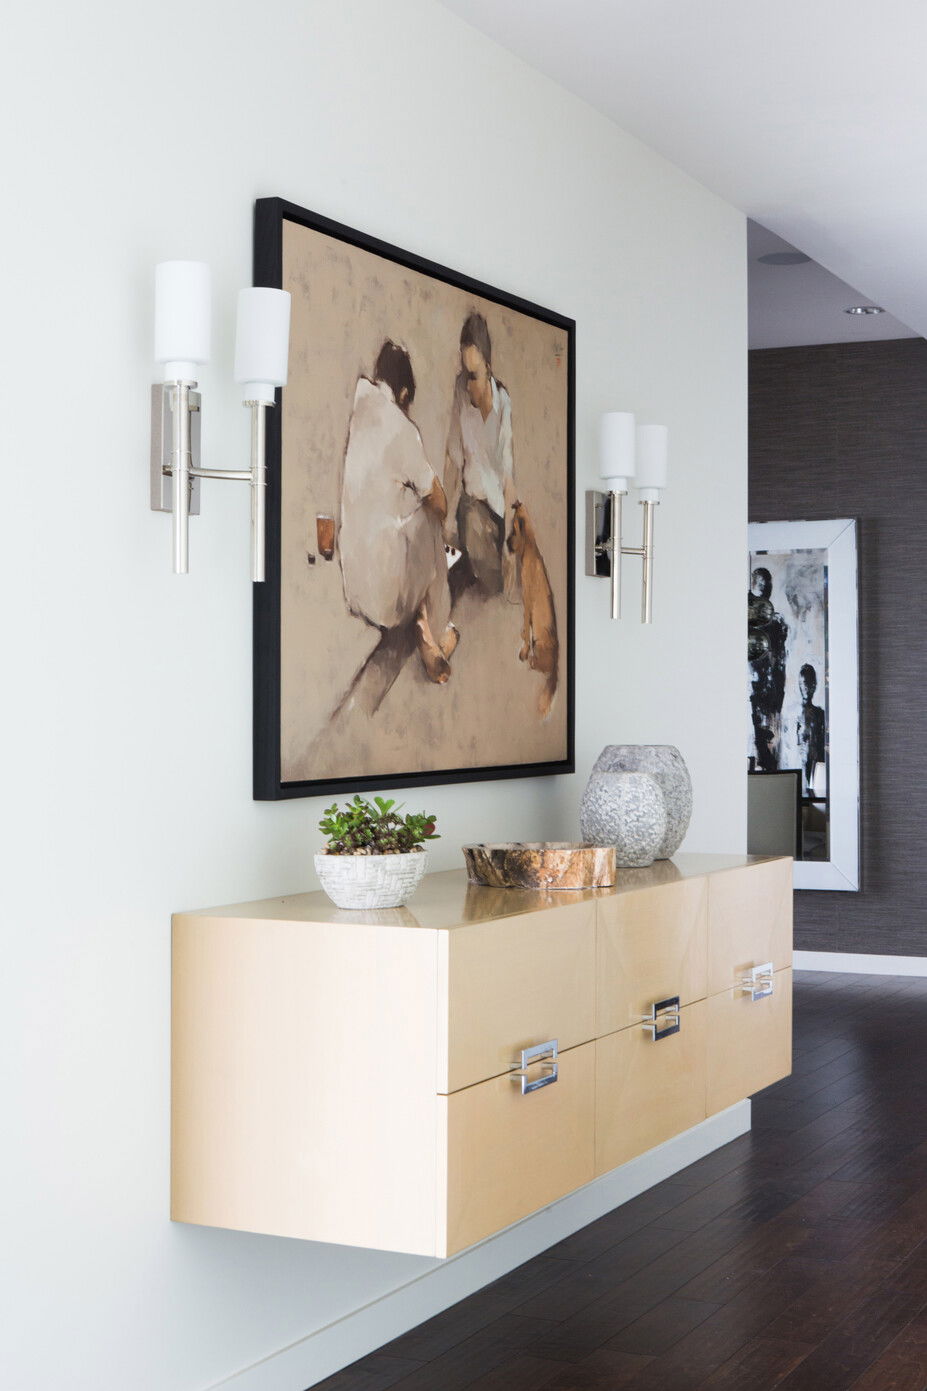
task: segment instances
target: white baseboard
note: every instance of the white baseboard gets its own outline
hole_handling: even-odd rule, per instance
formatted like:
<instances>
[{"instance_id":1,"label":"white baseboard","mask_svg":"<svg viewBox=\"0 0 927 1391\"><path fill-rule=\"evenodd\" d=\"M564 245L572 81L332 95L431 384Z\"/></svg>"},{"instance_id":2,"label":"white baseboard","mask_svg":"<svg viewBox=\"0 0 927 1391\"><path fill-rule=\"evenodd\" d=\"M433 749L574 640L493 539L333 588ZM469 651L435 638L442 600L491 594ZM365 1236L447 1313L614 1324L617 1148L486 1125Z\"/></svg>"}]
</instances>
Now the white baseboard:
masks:
<instances>
[{"instance_id":1,"label":"white baseboard","mask_svg":"<svg viewBox=\"0 0 927 1391\"><path fill-rule=\"evenodd\" d=\"M302 1391L447 1308L625 1202L750 1130L750 1101L743 1101L681 1134L518 1223L451 1258L397 1289L213 1386L215 1391Z\"/></svg>"},{"instance_id":2,"label":"white baseboard","mask_svg":"<svg viewBox=\"0 0 927 1391\"><path fill-rule=\"evenodd\" d=\"M793 969L813 971L916 976L927 976L927 957L839 953L815 951L794 951L793 956Z\"/></svg>"}]
</instances>

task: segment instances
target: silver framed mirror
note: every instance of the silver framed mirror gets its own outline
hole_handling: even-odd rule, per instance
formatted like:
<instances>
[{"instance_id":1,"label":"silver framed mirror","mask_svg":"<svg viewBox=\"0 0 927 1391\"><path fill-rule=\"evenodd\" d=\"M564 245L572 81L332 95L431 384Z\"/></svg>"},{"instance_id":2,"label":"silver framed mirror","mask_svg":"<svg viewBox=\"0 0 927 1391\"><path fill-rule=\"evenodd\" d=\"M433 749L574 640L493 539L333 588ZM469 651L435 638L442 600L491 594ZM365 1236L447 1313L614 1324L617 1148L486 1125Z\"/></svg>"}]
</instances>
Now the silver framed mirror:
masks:
<instances>
[{"instance_id":1,"label":"silver framed mirror","mask_svg":"<svg viewBox=\"0 0 927 1391\"><path fill-rule=\"evenodd\" d=\"M748 771L754 774L798 771L801 796L794 876L795 888L855 891L859 888L859 764L857 522L846 519L755 523L749 526L748 655L749 686ZM748 850L760 827L752 815L748 827Z\"/></svg>"}]
</instances>

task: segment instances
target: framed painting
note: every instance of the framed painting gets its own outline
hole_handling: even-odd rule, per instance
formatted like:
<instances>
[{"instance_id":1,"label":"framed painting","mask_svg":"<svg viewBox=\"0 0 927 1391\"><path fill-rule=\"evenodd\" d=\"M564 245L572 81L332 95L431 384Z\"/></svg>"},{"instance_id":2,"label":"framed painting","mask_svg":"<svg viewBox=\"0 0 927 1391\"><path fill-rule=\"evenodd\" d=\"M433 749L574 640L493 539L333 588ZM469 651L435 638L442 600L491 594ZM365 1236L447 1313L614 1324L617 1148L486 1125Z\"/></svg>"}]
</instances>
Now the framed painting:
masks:
<instances>
[{"instance_id":1,"label":"framed painting","mask_svg":"<svg viewBox=\"0 0 927 1391\"><path fill-rule=\"evenodd\" d=\"M859 747L857 549L855 519L756 523L749 525L748 660L749 687L748 772L762 775L796 769L800 780L800 825L794 873L795 888L855 891L859 889Z\"/></svg>"},{"instance_id":2,"label":"framed painting","mask_svg":"<svg viewBox=\"0 0 927 1391\"><path fill-rule=\"evenodd\" d=\"M255 284L287 289L292 297L289 377L267 422L267 579L254 587L254 794L264 800L423 784L573 772L574 598L574 407L575 327L572 320L275 198L256 203Z\"/></svg>"}]
</instances>

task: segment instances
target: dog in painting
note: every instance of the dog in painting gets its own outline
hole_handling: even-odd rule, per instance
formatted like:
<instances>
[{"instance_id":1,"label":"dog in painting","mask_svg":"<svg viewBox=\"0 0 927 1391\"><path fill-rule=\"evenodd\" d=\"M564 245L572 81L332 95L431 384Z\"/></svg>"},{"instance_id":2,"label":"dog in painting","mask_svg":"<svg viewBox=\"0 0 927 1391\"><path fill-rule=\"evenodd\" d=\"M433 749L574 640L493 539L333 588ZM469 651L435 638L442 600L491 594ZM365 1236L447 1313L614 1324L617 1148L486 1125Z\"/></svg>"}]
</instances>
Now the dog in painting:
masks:
<instances>
[{"instance_id":1,"label":"dog in painting","mask_svg":"<svg viewBox=\"0 0 927 1391\"><path fill-rule=\"evenodd\" d=\"M513 525L506 545L519 562L523 610L522 644L518 659L547 678L539 698L538 709L543 720L549 716L558 685L559 645L553 596L546 568L538 547L535 532L521 501L513 504Z\"/></svg>"}]
</instances>

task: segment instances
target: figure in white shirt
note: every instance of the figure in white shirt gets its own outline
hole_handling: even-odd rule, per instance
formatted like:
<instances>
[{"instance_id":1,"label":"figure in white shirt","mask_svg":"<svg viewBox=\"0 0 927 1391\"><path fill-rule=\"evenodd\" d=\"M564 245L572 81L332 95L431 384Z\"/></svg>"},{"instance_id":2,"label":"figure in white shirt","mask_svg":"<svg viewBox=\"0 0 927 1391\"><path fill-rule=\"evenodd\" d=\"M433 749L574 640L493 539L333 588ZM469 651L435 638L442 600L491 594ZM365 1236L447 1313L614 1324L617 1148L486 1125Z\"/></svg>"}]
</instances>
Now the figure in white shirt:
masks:
<instances>
[{"instance_id":1,"label":"figure in white shirt","mask_svg":"<svg viewBox=\"0 0 927 1391\"><path fill-rule=\"evenodd\" d=\"M507 389L493 376L491 339L484 315L474 312L465 320L460 337L461 370L456 381L446 449L445 484L448 505L444 536L449 545L463 549L474 579L487 594L503 591L514 603L518 594L517 566L508 542L512 529L517 495L515 491L511 401Z\"/></svg>"},{"instance_id":2,"label":"figure in white shirt","mask_svg":"<svg viewBox=\"0 0 927 1391\"><path fill-rule=\"evenodd\" d=\"M458 630L449 622L450 602L448 567L442 530L448 509L443 486L428 462L420 434L408 413L415 395L415 380L408 351L391 341L384 342L378 355L372 381L362 376L357 382L344 463L339 548L345 598L350 611L385 632L415 621L418 649L429 680L444 684L450 677L449 659L459 640Z\"/></svg>"}]
</instances>

